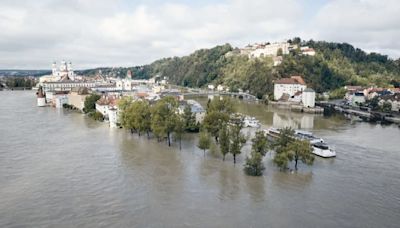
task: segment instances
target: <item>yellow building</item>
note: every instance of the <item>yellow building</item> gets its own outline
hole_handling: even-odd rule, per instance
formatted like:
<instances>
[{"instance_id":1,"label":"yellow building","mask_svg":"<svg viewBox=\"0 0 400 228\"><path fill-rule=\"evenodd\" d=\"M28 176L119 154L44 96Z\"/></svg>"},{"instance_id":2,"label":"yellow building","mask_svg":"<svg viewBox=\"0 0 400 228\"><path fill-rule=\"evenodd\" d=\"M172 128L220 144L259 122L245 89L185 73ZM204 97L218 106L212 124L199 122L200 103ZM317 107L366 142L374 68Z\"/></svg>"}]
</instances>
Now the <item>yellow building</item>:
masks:
<instances>
[{"instance_id":1,"label":"yellow building","mask_svg":"<svg viewBox=\"0 0 400 228\"><path fill-rule=\"evenodd\" d=\"M84 107L84 103L86 98L89 94L89 93L88 89L84 87L79 87L81 88L73 88L69 94L68 95L68 104L73 106L77 108L82 111Z\"/></svg>"}]
</instances>

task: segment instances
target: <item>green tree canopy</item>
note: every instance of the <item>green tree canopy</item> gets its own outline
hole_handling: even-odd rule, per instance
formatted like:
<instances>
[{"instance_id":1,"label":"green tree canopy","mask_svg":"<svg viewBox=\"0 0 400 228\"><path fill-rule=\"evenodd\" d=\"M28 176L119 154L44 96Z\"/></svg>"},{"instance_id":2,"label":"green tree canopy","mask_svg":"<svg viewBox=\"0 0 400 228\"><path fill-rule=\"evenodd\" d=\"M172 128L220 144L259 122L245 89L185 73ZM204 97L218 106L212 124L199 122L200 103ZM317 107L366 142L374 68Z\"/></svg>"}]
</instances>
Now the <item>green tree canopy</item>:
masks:
<instances>
[{"instance_id":1,"label":"green tree canopy","mask_svg":"<svg viewBox=\"0 0 400 228\"><path fill-rule=\"evenodd\" d=\"M252 151L261 154L263 157L268 151L268 146L269 148L267 136L265 135L264 131L258 131L255 133L255 137L251 140L252 142Z\"/></svg>"},{"instance_id":2,"label":"green tree canopy","mask_svg":"<svg viewBox=\"0 0 400 228\"><path fill-rule=\"evenodd\" d=\"M244 145L246 142L246 137L241 133L242 125L241 123L234 123L236 124L231 124L229 127L230 149L229 153L230 152L233 156L234 160L234 163L236 163L236 156L241 153L241 150Z\"/></svg>"},{"instance_id":3,"label":"green tree canopy","mask_svg":"<svg viewBox=\"0 0 400 228\"><path fill-rule=\"evenodd\" d=\"M200 133L198 145L197 145L200 150L201 148L204 152L204 157L205 155L205 151L210 148L211 141L210 138L209 134L206 132L208 131L202 130Z\"/></svg>"},{"instance_id":4,"label":"green tree canopy","mask_svg":"<svg viewBox=\"0 0 400 228\"><path fill-rule=\"evenodd\" d=\"M84 113L88 113L93 112L96 110L96 102L102 97L99 95L94 93L89 95L85 98L84 104L84 108L83 109Z\"/></svg>"},{"instance_id":5,"label":"green tree canopy","mask_svg":"<svg viewBox=\"0 0 400 228\"><path fill-rule=\"evenodd\" d=\"M174 131L177 118L177 110L178 104L177 100L173 97L167 96L156 102L156 103L151 109L152 120L151 121L151 127L154 133L159 139L163 137L167 137L168 144L170 147L171 143L170 135Z\"/></svg>"},{"instance_id":6,"label":"green tree canopy","mask_svg":"<svg viewBox=\"0 0 400 228\"><path fill-rule=\"evenodd\" d=\"M260 153L253 151L250 156L246 157L246 160L244 166L244 170L247 175L254 176L261 176L263 173L263 171L265 168L262 162L262 160L263 156Z\"/></svg>"}]
</instances>

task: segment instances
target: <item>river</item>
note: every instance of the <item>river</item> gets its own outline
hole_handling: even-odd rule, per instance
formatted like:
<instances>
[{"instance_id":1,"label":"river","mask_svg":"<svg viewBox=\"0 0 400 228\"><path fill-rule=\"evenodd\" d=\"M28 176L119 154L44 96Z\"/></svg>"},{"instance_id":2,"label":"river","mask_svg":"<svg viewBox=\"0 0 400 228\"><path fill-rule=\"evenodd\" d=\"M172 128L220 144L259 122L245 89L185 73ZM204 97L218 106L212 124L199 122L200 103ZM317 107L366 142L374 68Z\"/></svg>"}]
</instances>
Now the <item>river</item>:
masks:
<instances>
[{"instance_id":1,"label":"river","mask_svg":"<svg viewBox=\"0 0 400 228\"><path fill-rule=\"evenodd\" d=\"M326 227L400 227L400 127L393 125L383 125L349 121L339 116L325 117L316 115L298 114L254 104L238 102L238 111L253 115L267 127L272 125L277 127L290 126L308 129L335 146L337 157L333 159L316 158L314 165L310 168L300 163L299 172L281 172L272 164L271 155L267 154L264 161L266 168L263 177L249 177L242 172L244 155L239 157L238 164L233 165L231 155L224 161L209 154L204 157L203 152L197 149L195 135L186 135L180 151L176 141L170 149L166 144L133 135L122 129L109 129L106 123L96 122L78 113L50 108L37 108L34 91L1 91L0 99L0 227ZM248 150L251 145L246 145L244 151Z\"/></svg>"}]
</instances>

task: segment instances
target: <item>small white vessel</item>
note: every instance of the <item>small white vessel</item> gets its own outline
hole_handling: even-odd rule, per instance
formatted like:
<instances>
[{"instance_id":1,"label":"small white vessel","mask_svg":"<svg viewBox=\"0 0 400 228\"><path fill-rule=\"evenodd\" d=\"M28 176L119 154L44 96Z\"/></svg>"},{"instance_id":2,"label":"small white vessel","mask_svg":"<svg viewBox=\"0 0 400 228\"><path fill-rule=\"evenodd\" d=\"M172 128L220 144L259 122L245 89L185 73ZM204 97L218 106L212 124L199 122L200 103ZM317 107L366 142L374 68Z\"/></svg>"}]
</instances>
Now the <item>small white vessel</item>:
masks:
<instances>
[{"instance_id":1,"label":"small white vessel","mask_svg":"<svg viewBox=\"0 0 400 228\"><path fill-rule=\"evenodd\" d=\"M313 149L312 153L316 155L325 158L329 158L337 156L335 150L331 148L328 144L326 144L322 138L315 137L311 132L300 130L295 130L294 138L301 140L305 140L309 141ZM278 138L281 134L280 129L272 128L272 127L264 131L268 134L266 135L268 136L272 139Z\"/></svg>"},{"instance_id":2,"label":"small white vessel","mask_svg":"<svg viewBox=\"0 0 400 228\"><path fill-rule=\"evenodd\" d=\"M313 148L313 154L314 154L321 157L326 158L336 157L336 152L331 148L330 148L328 144L321 142L317 142L319 143L312 144Z\"/></svg>"},{"instance_id":3,"label":"small white vessel","mask_svg":"<svg viewBox=\"0 0 400 228\"><path fill-rule=\"evenodd\" d=\"M254 118L256 117L245 116L243 120L244 127L247 127L258 128L260 125L259 121L256 119Z\"/></svg>"}]
</instances>

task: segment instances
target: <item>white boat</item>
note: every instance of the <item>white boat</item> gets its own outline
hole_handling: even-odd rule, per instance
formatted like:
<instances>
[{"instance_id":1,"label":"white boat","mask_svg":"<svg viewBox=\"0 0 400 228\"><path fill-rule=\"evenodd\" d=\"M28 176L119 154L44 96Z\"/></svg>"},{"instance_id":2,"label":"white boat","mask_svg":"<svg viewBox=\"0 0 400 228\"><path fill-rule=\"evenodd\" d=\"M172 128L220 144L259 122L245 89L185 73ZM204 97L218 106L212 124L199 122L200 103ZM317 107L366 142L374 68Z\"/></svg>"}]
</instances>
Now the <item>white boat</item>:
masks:
<instances>
[{"instance_id":1,"label":"white boat","mask_svg":"<svg viewBox=\"0 0 400 228\"><path fill-rule=\"evenodd\" d=\"M317 143L312 144L313 148L313 154L314 154L321 157L326 158L336 157L336 152L331 148L330 148L328 144L321 142Z\"/></svg>"},{"instance_id":2,"label":"white boat","mask_svg":"<svg viewBox=\"0 0 400 228\"><path fill-rule=\"evenodd\" d=\"M313 152L312 153L318 156L325 158L335 157L336 156L336 152L326 144L322 138L315 137L311 132L300 130L295 130L295 137L302 140L306 140L309 141L313 148Z\"/></svg>"},{"instance_id":3,"label":"white boat","mask_svg":"<svg viewBox=\"0 0 400 228\"><path fill-rule=\"evenodd\" d=\"M326 144L322 138L315 137L311 132L300 130L295 130L295 134L294 136L296 139L305 140L309 141L313 149L312 153L318 156L325 158L335 157L337 155L336 154L335 150L331 148L328 144ZM280 129L272 128L272 127L264 131L268 134L266 135L268 136L272 139L278 138L280 135Z\"/></svg>"},{"instance_id":4,"label":"white boat","mask_svg":"<svg viewBox=\"0 0 400 228\"><path fill-rule=\"evenodd\" d=\"M245 116L243 120L244 127L249 127L256 128L260 126L260 124L258 120L253 117Z\"/></svg>"}]
</instances>

